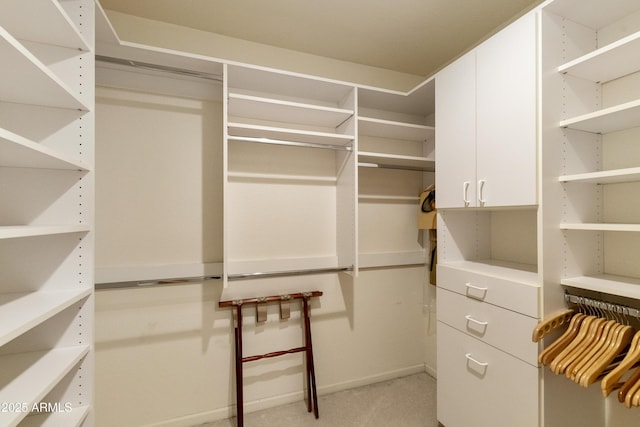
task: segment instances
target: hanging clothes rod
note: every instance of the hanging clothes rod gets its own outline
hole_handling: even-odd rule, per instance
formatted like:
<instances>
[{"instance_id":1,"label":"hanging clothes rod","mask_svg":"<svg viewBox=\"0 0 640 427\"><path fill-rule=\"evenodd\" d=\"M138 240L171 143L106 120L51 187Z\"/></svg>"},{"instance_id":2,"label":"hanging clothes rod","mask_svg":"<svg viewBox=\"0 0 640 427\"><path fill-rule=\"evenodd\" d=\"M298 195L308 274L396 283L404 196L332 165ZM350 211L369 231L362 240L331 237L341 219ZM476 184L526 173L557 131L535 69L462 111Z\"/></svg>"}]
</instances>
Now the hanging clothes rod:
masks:
<instances>
[{"instance_id":1,"label":"hanging clothes rod","mask_svg":"<svg viewBox=\"0 0 640 427\"><path fill-rule=\"evenodd\" d=\"M435 172L435 167L424 168L407 166L391 165L387 165L378 163L364 162L359 162L358 165L359 167L376 168L386 169L405 170L409 171L428 172Z\"/></svg>"},{"instance_id":2,"label":"hanging clothes rod","mask_svg":"<svg viewBox=\"0 0 640 427\"><path fill-rule=\"evenodd\" d=\"M228 279L231 281L236 280L244 280L268 278L285 277L319 274L323 274L353 271L353 267L340 267L336 268L314 269L268 272L241 273L228 275Z\"/></svg>"},{"instance_id":3,"label":"hanging clothes rod","mask_svg":"<svg viewBox=\"0 0 640 427\"><path fill-rule=\"evenodd\" d=\"M131 60L118 58L99 55L95 55L95 61L120 65L142 69L153 71L158 71L181 75L184 76L209 80L221 83L223 79L221 75L179 68Z\"/></svg>"},{"instance_id":4,"label":"hanging clothes rod","mask_svg":"<svg viewBox=\"0 0 640 427\"><path fill-rule=\"evenodd\" d=\"M322 144L306 142L282 140L268 138L235 136L229 135L226 137L230 140L257 143L280 145L302 147L310 148L329 149L343 151L352 151L352 147L349 145L342 145Z\"/></svg>"},{"instance_id":5,"label":"hanging clothes rod","mask_svg":"<svg viewBox=\"0 0 640 427\"><path fill-rule=\"evenodd\" d=\"M620 314L640 319L640 310L619 304L602 301L586 297L578 296L565 292L565 300L566 302L575 304L579 306L584 306L591 307L597 310L606 311L617 314Z\"/></svg>"},{"instance_id":6,"label":"hanging clothes rod","mask_svg":"<svg viewBox=\"0 0 640 427\"><path fill-rule=\"evenodd\" d=\"M222 279L222 276L218 275L210 275L206 276L185 277L175 278L168 278L148 280L115 282L97 283L94 285L96 290L116 289L133 288L141 288L161 286L178 285L193 283L199 283L205 281Z\"/></svg>"}]
</instances>

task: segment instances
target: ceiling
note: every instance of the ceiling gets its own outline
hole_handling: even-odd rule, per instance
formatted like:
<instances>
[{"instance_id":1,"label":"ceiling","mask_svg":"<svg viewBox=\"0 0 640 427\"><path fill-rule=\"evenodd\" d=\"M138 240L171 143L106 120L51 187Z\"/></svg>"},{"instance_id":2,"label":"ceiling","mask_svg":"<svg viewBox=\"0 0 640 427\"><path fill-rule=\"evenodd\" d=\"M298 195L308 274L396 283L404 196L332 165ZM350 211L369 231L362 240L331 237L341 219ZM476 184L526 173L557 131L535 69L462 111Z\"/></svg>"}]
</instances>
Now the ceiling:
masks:
<instances>
[{"instance_id":1,"label":"ceiling","mask_svg":"<svg viewBox=\"0 0 640 427\"><path fill-rule=\"evenodd\" d=\"M166 22L236 38L307 53L427 77L516 17L542 2L542 0L135 0L99 0L103 8L154 20Z\"/></svg>"}]
</instances>

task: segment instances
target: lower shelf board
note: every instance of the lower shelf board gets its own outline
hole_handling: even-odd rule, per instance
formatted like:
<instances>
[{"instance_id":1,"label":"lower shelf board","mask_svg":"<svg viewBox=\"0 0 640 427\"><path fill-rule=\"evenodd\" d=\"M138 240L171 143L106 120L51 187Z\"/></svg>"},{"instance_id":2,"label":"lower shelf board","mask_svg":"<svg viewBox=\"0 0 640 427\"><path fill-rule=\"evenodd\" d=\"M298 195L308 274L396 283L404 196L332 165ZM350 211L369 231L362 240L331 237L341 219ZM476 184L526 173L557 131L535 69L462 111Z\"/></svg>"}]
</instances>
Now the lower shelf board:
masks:
<instances>
[{"instance_id":1,"label":"lower shelf board","mask_svg":"<svg viewBox=\"0 0 640 427\"><path fill-rule=\"evenodd\" d=\"M0 426L15 426L28 415L32 407L42 399L65 377L78 362L88 354L90 346L72 346L43 351L11 354L0 357L0 397L0 402L14 403L18 406L0 412Z\"/></svg>"},{"instance_id":2,"label":"lower shelf board","mask_svg":"<svg viewBox=\"0 0 640 427\"><path fill-rule=\"evenodd\" d=\"M64 407L62 411L56 412L36 414L29 415L20 423L20 427L57 427L61 426L70 427L80 427L87 416L89 412L89 406L83 406L81 407L72 408L68 410Z\"/></svg>"},{"instance_id":3,"label":"lower shelf board","mask_svg":"<svg viewBox=\"0 0 640 427\"><path fill-rule=\"evenodd\" d=\"M0 325L0 345L3 345L35 326L59 313L92 293L92 289L77 289L78 290L43 291L24 293L18 293L0 294L0 318L5 319Z\"/></svg>"},{"instance_id":4,"label":"lower shelf board","mask_svg":"<svg viewBox=\"0 0 640 427\"><path fill-rule=\"evenodd\" d=\"M587 276L580 276L562 279L561 284L563 285L586 290L600 292L629 298L640 299L640 279L636 278L606 274L601 275Z\"/></svg>"}]
</instances>

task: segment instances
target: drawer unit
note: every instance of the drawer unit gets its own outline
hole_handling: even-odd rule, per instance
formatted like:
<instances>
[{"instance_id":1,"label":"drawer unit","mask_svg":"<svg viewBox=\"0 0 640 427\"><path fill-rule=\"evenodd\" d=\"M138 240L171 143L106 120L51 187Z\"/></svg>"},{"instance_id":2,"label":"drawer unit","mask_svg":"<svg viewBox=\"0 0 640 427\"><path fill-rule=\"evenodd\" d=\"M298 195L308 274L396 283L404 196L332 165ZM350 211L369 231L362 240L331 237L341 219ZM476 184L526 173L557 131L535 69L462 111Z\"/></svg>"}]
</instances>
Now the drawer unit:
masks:
<instances>
[{"instance_id":1,"label":"drawer unit","mask_svg":"<svg viewBox=\"0 0 640 427\"><path fill-rule=\"evenodd\" d=\"M438 379L437 403L438 419L445 427L538 427L538 389L539 369L439 321L437 335Z\"/></svg>"},{"instance_id":2,"label":"drawer unit","mask_svg":"<svg viewBox=\"0 0 640 427\"><path fill-rule=\"evenodd\" d=\"M455 293L440 287L437 291L437 306L438 320L446 324L493 346L499 348L532 365L537 366L538 345L531 340L531 331L535 328L538 319L527 316Z\"/></svg>"},{"instance_id":3,"label":"drawer unit","mask_svg":"<svg viewBox=\"0 0 640 427\"><path fill-rule=\"evenodd\" d=\"M437 268L438 286L474 299L502 307L536 318L538 317L538 311L539 287L534 284L509 280L499 277L477 273L472 271L461 269L446 265L439 264Z\"/></svg>"}]
</instances>

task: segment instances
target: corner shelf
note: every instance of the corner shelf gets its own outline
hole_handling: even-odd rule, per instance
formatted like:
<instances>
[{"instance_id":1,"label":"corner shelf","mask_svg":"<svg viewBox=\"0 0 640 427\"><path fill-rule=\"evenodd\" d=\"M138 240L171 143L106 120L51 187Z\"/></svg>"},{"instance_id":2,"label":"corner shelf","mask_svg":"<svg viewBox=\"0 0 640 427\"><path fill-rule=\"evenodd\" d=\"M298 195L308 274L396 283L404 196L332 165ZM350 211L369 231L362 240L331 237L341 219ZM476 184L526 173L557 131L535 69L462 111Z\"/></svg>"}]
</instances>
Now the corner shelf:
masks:
<instances>
[{"instance_id":1,"label":"corner shelf","mask_svg":"<svg viewBox=\"0 0 640 427\"><path fill-rule=\"evenodd\" d=\"M59 382L67 375L78 362L88 354L90 346L75 346L43 351L11 354L0 357L0 365L4 366L0 374L0 402L15 402L24 403L30 408L46 396L53 388ZM29 414L24 412L0 412L0 424L4 426L15 426Z\"/></svg>"}]
</instances>

